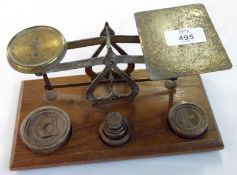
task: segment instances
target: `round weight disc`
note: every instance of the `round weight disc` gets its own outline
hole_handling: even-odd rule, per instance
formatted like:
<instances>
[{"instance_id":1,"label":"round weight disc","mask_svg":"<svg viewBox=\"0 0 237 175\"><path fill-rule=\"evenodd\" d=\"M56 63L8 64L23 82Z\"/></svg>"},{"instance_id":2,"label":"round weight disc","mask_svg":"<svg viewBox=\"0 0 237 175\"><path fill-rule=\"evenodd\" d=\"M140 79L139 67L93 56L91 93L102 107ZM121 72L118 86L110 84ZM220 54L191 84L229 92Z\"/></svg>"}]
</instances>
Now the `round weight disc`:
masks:
<instances>
[{"instance_id":1,"label":"round weight disc","mask_svg":"<svg viewBox=\"0 0 237 175\"><path fill-rule=\"evenodd\" d=\"M205 115L201 108L194 104L187 102L182 102L175 105L169 110L168 121L170 126L175 133L180 136L186 138L194 138L198 137L204 133L207 129L208 125L208 119Z\"/></svg>"},{"instance_id":2,"label":"round weight disc","mask_svg":"<svg viewBox=\"0 0 237 175\"><path fill-rule=\"evenodd\" d=\"M63 35L57 30L51 27L47 26L33 26L35 27L28 28L20 32L13 37L9 43L7 49L7 57L10 65L16 70L23 73L32 73L34 74L39 73L43 73L49 70L61 61L64 56L66 52L67 47L66 41Z\"/></svg>"},{"instance_id":3,"label":"round weight disc","mask_svg":"<svg viewBox=\"0 0 237 175\"><path fill-rule=\"evenodd\" d=\"M43 106L45 107L40 107L31 112L23 121L21 125L20 131L20 135L23 142L28 148L34 152L42 154L45 154L50 153L58 149L64 145L65 144L66 144L70 137L71 133L71 123L69 118L67 114L61 109L56 107L50 106Z\"/></svg>"}]
</instances>

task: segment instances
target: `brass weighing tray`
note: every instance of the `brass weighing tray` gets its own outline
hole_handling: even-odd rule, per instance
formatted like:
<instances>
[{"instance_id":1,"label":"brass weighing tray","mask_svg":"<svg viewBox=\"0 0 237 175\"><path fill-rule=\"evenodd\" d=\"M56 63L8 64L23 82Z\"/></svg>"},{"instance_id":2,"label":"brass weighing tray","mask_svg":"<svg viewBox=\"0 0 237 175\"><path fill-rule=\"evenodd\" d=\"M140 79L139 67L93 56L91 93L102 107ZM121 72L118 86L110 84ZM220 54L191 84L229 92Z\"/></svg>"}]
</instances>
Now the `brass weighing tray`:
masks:
<instances>
[{"instance_id":1,"label":"brass weighing tray","mask_svg":"<svg viewBox=\"0 0 237 175\"><path fill-rule=\"evenodd\" d=\"M57 30L51 27L47 26L35 26L26 29L22 31L15 35L9 43L7 49L7 56L9 64L16 70L23 73L32 73L34 74L44 72L50 69L59 63L63 58L66 52L67 44L66 46L66 41L63 35Z\"/></svg>"},{"instance_id":2,"label":"brass weighing tray","mask_svg":"<svg viewBox=\"0 0 237 175\"><path fill-rule=\"evenodd\" d=\"M230 61L214 27L206 10L202 4L195 4L191 5L170 8L136 13L135 17L145 61L150 80L155 80L168 79L182 76L186 76L221 70L230 69L232 66ZM183 38L183 34L192 36L189 38ZM179 39L188 40L187 42L180 43ZM204 38L203 43L198 39L203 36ZM165 36L166 32L171 33L167 37ZM171 39L171 45L166 41ZM197 39L196 44L195 41L196 37ZM173 35L177 32L176 36ZM189 41L193 39L194 41Z\"/></svg>"}]
</instances>

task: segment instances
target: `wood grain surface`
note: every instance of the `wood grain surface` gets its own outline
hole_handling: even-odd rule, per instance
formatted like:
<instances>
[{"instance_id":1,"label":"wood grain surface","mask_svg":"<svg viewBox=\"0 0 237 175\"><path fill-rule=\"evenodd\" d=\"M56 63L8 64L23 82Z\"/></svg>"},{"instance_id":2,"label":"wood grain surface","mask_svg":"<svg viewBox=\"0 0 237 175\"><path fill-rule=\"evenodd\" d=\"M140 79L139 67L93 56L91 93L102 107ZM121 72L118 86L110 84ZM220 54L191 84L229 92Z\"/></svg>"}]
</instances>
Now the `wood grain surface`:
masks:
<instances>
[{"instance_id":1,"label":"wood grain surface","mask_svg":"<svg viewBox=\"0 0 237 175\"><path fill-rule=\"evenodd\" d=\"M10 168L12 170L57 166L102 161L106 161L144 157L166 155L204 151L218 150L224 147L210 106L201 81L200 76L191 76L191 77L178 78L176 90L169 90L164 87L164 81L158 81L140 82L138 83L140 90L139 95L133 100L116 102L107 104L93 105L86 100L85 97L87 86L59 89L57 89L58 97L56 101L46 101L45 96L44 84L43 80L32 80L22 82L21 95L20 93L18 112L16 119L16 123ZM19 129L24 118L33 110L38 107L47 105L61 107L70 117L72 124L72 135L67 145L58 150L53 153L45 155L35 154L25 147L20 138ZM194 139L184 139L174 134L169 127L167 121L167 116L170 106L181 101L188 101L197 104L202 108L209 120L208 130L200 138ZM126 118L130 125L132 133L131 139L125 145L118 147L111 147L104 144L99 137L99 126L108 112L116 111L122 113ZM77 76L55 78L51 79L53 83L67 83L84 82L89 81L87 75ZM144 70L136 71L132 74L132 78L146 78L147 76ZM108 88L104 85L97 88L97 95L105 95ZM123 93L128 91L127 86L122 83L116 86L116 90Z\"/></svg>"}]
</instances>

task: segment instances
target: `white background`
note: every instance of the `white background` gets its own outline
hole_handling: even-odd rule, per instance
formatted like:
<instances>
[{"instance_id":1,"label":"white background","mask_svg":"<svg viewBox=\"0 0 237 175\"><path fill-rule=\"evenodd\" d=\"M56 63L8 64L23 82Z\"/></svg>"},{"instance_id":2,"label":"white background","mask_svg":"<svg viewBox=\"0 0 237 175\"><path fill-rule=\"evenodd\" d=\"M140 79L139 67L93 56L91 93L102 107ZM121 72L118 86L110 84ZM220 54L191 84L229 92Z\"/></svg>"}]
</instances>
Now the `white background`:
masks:
<instances>
[{"instance_id":1,"label":"white background","mask_svg":"<svg viewBox=\"0 0 237 175\"><path fill-rule=\"evenodd\" d=\"M52 175L65 174L71 175L76 174L108 174L112 175L117 174L172 174L179 175L192 174L196 175L205 174L233 174L237 174L237 98L237 71L236 67L237 63L237 37L236 33L237 25L237 0L208 0L204 1L186 0L115 0L83 0L85 1L73 0L64 1L56 0L41 0L37 1L33 0L0 0L0 175L14 174L25 175L41 175L50 174ZM15 71L8 65L6 57L6 48L9 41L15 34L25 28L36 25L48 25L56 28L63 33L68 41L97 36L103 27L105 21L109 22L112 28L119 34L137 34L137 31L133 14L139 11L155 9L201 2L205 5L230 58L234 66L231 70L201 75L225 145L225 149L221 151L172 156L130 160L69 166L53 168L47 168L23 171L9 171L9 166L18 99L21 80L34 79L34 75L28 75L19 73ZM94 50L90 48L69 52L65 58L66 60L88 58ZM136 46L125 46L126 50L131 54L141 54L141 49L139 45ZM84 70L77 70L51 75L54 76L62 76L74 74L82 74Z\"/></svg>"}]
</instances>

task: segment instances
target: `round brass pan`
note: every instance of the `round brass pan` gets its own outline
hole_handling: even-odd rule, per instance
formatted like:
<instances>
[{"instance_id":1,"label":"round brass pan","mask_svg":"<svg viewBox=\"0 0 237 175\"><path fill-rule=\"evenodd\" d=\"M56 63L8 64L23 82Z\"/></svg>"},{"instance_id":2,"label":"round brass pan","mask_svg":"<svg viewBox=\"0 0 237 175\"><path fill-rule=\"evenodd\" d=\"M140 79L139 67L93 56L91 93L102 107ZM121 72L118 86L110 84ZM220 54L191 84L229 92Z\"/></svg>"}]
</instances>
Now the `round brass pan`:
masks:
<instances>
[{"instance_id":1,"label":"round brass pan","mask_svg":"<svg viewBox=\"0 0 237 175\"><path fill-rule=\"evenodd\" d=\"M35 26L26 29L20 32L13 37L9 43L7 49L7 57L10 65L16 70L23 73L32 73L34 74L39 73L43 73L49 70L60 62L66 53L67 47L66 41L63 35L57 30L51 27L47 26Z\"/></svg>"}]
</instances>

